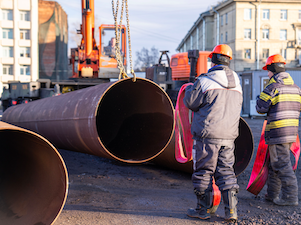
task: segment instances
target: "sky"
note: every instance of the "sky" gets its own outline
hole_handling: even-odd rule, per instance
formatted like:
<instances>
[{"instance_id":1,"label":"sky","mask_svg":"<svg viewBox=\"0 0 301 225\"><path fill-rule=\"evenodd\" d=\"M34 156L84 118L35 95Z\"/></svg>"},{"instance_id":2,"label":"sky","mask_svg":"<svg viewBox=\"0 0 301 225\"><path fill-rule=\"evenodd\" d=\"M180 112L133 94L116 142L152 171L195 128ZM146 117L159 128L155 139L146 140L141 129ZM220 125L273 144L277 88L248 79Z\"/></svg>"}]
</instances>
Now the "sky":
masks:
<instances>
[{"instance_id":1,"label":"sky","mask_svg":"<svg viewBox=\"0 0 301 225\"><path fill-rule=\"evenodd\" d=\"M187 33L196 21L201 13L208 10L222 0L137 0L128 0L129 20L132 51L133 62L135 65L136 56L136 52L144 48L151 49L153 46L159 50L169 50L169 57L177 52L176 49ZM69 41L67 46L70 48L77 47L76 42L72 40L72 35L70 32L80 28L81 20L81 0L73 0L69 1L63 0L56 0L62 7L68 16ZM112 9L112 0L95 0L95 26L99 26L101 24L114 24L114 19ZM126 16L124 12L123 19L123 24L126 25ZM117 0L113 0L116 9ZM123 0L120 0L119 4L120 6Z\"/></svg>"}]
</instances>

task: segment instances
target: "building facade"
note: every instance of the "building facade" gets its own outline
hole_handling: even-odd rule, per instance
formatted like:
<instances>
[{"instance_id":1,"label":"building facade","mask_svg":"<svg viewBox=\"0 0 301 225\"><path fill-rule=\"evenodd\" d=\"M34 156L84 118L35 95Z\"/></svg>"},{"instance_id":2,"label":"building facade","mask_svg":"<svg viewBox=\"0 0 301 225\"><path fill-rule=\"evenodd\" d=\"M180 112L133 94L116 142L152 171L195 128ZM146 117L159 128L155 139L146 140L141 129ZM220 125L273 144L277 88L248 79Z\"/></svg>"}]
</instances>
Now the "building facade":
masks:
<instances>
[{"instance_id":1,"label":"building facade","mask_svg":"<svg viewBox=\"0 0 301 225\"><path fill-rule=\"evenodd\" d=\"M1 74L0 79L0 92L2 92L3 87L3 83L7 83L9 81L19 81L23 82L34 81L38 79L38 0L0 0L0 12L1 16L0 23L0 31L1 35L0 42L0 70Z\"/></svg>"},{"instance_id":2,"label":"building facade","mask_svg":"<svg viewBox=\"0 0 301 225\"><path fill-rule=\"evenodd\" d=\"M226 0L213 7L209 10L202 13L177 48L177 51L182 52L192 49L211 51L215 45L224 43L229 45L233 51L233 59L230 67L236 71L259 70L263 67L267 58L271 55L276 54L280 54L286 59L287 67L301 67L301 0Z\"/></svg>"}]
</instances>

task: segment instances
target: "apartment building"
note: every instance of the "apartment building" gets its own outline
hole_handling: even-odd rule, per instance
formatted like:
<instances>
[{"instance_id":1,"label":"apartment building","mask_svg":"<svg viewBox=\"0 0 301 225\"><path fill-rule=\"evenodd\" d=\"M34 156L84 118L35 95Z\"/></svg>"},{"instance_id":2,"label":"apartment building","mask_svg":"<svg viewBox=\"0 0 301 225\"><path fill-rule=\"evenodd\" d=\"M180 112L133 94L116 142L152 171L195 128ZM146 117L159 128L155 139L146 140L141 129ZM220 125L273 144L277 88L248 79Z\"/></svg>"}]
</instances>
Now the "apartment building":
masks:
<instances>
[{"instance_id":1,"label":"apartment building","mask_svg":"<svg viewBox=\"0 0 301 225\"><path fill-rule=\"evenodd\" d=\"M0 13L1 17L0 22L0 31L1 35L0 42L0 92L2 92L3 87L3 83L7 83L9 81L19 81L23 82L34 81L38 79L38 0L0 0Z\"/></svg>"},{"instance_id":2,"label":"apartment building","mask_svg":"<svg viewBox=\"0 0 301 225\"><path fill-rule=\"evenodd\" d=\"M177 51L182 52L192 49L211 51L215 45L223 43L227 44L233 49L233 59L230 67L236 71L259 70L264 66L267 57L274 54L280 54L287 60L287 67L301 67L301 0L226 0L213 7L209 10L200 14L200 16L185 36L177 48Z\"/></svg>"}]
</instances>

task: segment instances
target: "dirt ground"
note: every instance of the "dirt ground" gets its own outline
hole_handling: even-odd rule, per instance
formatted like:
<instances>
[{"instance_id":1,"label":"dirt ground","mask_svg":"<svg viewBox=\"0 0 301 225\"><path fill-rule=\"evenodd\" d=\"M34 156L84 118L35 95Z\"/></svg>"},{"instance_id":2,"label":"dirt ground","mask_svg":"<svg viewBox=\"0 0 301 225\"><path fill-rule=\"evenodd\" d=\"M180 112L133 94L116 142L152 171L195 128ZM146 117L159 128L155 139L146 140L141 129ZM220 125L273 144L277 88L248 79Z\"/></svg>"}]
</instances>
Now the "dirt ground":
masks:
<instances>
[{"instance_id":1,"label":"dirt ground","mask_svg":"<svg viewBox=\"0 0 301 225\"><path fill-rule=\"evenodd\" d=\"M69 175L69 189L67 201L62 212L59 216L54 225L61 225L65 224L76 225L97 225L101 224L110 225L132 225L139 224L148 225L152 224L161 225L185 225L202 224L206 225L227 224L224 220L224 207L222 202L215 215L208 221L202 221L198 219L189 218L186 214L187 209L196 206L196 198L194 194L191 179L191 174L163 168L147 163L142 165L126 164L116 161L85 154L63 150L59 150L66 164ZM254 152L252 160L247 168L238 178L238 182L240 186L238 209L239 221L235 224L246 224L250 225L261 224L301 224L301 201L299 206L278 206L264 200L264 195L266 192L266 186L257 197L250 193L246 190L258 146L263 119L253 119L245 118L253 133L254 139ZM298 169L296 173L299 182L301 179L301 173ZM299 187L299 202L301 196Z\"/></svg>"}]
</instances>

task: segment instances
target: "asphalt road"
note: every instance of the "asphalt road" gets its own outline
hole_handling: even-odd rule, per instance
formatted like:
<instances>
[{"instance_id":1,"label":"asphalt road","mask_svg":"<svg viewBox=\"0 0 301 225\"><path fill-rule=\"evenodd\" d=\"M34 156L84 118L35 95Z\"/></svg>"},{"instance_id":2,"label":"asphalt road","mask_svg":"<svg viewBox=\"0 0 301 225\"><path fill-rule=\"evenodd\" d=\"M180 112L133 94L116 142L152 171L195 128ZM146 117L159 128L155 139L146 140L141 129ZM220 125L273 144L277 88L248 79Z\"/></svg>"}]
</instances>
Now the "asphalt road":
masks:
<instances>
[{"instance_id":1,"label":"asphalt road","mask_svg":"<svg viewBox=\"0 0 301 225\"><path fill-rule=\"evenodd\" d=\"M64 150L59 150L66 164L69 175L69 191L67 200L63 210L54 224L59 225L67 224L74 225L98 225L102 224L109 225L130 225L141 224L145 225L154 224L162 225L219 224L225 224L224 217L223 203L221 203L215 215L208 221L203 221L196 219L189 218L185 213L188 208L196 206L196 198L194 194L191 179L191 174L168 169L147 163L141 165L125 164L120 162L81 153ZM238 209L239 220L237 224L301 224L301 211L300 206L294 207L289 206L283 207L277 206L264 200L264 195L266 191L266 186L257 197L245 190L247 186L254 161L262 127L263 119L253 119L245 118L253 133L255 147L255 151L252 160L247 168L238 178L238 182L240 186ZM299 181L301 173L297 170L296 174ZM301 195L299 187L299 200Z\"/></svg>"}]
</instances>

